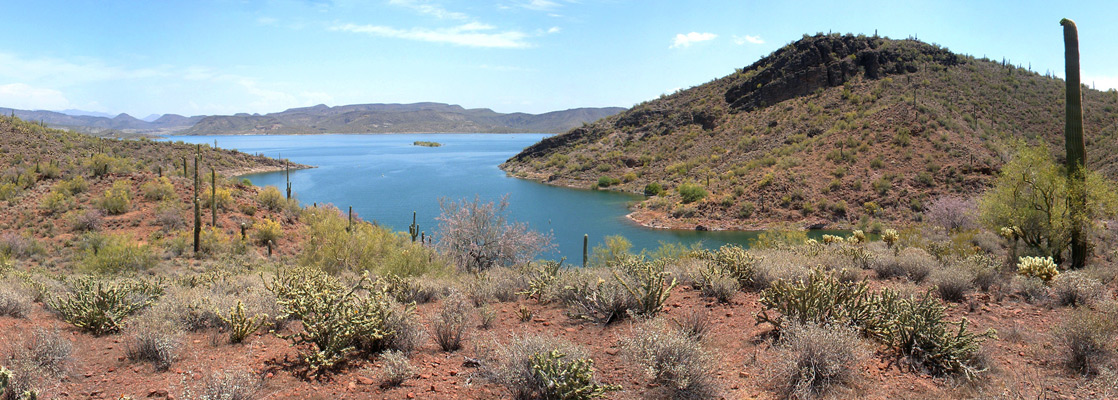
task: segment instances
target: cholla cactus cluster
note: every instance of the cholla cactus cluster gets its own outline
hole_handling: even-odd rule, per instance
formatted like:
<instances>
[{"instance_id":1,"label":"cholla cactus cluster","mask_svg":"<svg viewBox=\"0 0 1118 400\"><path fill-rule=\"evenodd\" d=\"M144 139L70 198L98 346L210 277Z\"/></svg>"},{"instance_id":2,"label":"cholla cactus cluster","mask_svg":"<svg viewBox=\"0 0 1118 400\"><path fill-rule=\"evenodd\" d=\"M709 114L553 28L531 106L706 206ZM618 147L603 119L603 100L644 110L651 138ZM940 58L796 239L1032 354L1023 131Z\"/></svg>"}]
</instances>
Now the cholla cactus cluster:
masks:
<instances>
[{"instance_id":1,"label":"cholla cactus cluster","mask_svg":"<svg viewBox=\"0 0 1118 400\"><path fill-rule=\"evenodd\" d=\"M668 281L671 274L665 271L665 264L660 262L647 262L637 257L630 257L621 263L620 268L625 273L619 275L617 270L612 271L616 280L626 289L636 302L635 306L631 311L638 315L651 316L660 311L668 298L672 289L677 285L677 280L673 277Z\"/></svg>"},{"instance_id":2,"label":"cholla cactus cluster","mask_svg":"<svg viewBox=\"0 0 1118 400\"><path fill-rule=\"evenodd\" d=\"M853 231L851 236L846 239L849 243L853 244L857 244L864 243L868 240L863 230L858 230Z\"/></svg>"},{"instance_id":3,"label":"cholla cactus cluster","mask_svg":"<svg viewBox=\"0 0 1118 400\"><path fill-rule=\"evenodd\" d=\"M891 249L899 239L899 235L897 231L893 229L886 229L882 234L882 241L885 242Z\"/></svg>"},{"instance_id":4,"label":"cholla cactus cluster","mask_svg":"<svg viewBox=\"0 0 1118 400\"><path fill-rule=\"evenodd\" d=\"M1045 282L1049 282L1059 274L1058 268L1051 257L1031 257L1028 256L1020 258L1017 266L1018 270L1018 274L1025 276L1039 278Z\"/></svg>"},{"instance_id":5,"label":"cholla cactus cluster","mask_svg":"<svg viewBox=\"0 0 1118 400\"><path fill-rule=\"evenodd\" d=\"M1003 227L999 229L999 235L1009 240L1013 240L1021 236L1021 229L1016 226L1011 227Z\"/></svg>"},{"instance_id":6,"label":"cholla cactus cluster","mask_svg":"<svg viewBox=\"0 0 1118 400\"><path fill-rule=\"evenodd\" d=\"M548 352L532 354L530 358L530 364L533 375L533 379L539 381L546 390L543 398L566 399L587 399L604 397L608 392L622 389L619 385L604 385L596 383L593 378L593 360L580 358L568 361L564 360L565 354L557 350Z\"/></svg>"},{"instance_id":7,"label":"cholla cactus cluster","mask_svg":"<svg viewBox=\"0 0 1118 400\"><path fill-rule=\"evenodd\" d=\"M92 276L76 278L72 283L72 290L68 295L48 298L47 303L51 308L57 310L63 319L77 327L97 335L119 332L122 327L124 318L133 314L154 303L163 293L162 287L144 281L128 280L113 282Z\"/></svg>"},{"instance_id":8,"label":"cholla cactus cluster","mask_svg":"<svg viewBox=\"0 0 1118 400\"><path fill-rule=\"evenodd\" d=\"M312 374L317 375L345 362L355 353L380 351L396 333L387 323L393 316L390 297L383 289L369 289L366 285L368 279L365 275L357 284L349 288L344 286L335 278L318 269L301 268L293 271L280 272L266 289L277 295L277 301L287 315L298 317L303 325L302 331L294 334L281 336L299 346L308 346L301 356Z\"/></svg>"},{"instance_id":9,"label":"cholla cactus cluster","mask_svg":"<svg viewBox=\"0 0 1118 400\"><path fill-rule=\"evenodd\" d=\"M823 243L826 244L842 243L845 241L844 240L841 236L825 234L822 237Z\"/></svg>"}]
</instances>

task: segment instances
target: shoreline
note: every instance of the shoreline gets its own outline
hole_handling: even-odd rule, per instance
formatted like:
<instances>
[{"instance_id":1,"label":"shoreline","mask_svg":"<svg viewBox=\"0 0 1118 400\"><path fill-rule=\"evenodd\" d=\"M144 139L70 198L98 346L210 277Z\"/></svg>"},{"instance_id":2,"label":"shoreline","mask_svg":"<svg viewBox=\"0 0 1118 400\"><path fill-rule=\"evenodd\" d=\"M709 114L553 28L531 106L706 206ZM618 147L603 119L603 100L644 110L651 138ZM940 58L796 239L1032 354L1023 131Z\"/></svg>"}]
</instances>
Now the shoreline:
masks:
<instances>
[{"instance_id":1,"label":"shoreline","mask_svg":"<svg viewBox=\"0 0 1118 400\"><path fill-rule=\"evenodd\" d=\"M249 175L274 172L281 172L287 169L283 166L258 166L254 167L249 167L229 170L221 174L232 177L239 178ZM290 170L302 170L316 168L315 166L311 166L299 164L297 165L292 165Z\"/></svg>"},{"instance_id":2,"label":"shoreline","mask_svg":"<svg viewBox=\"0 0 1118 400\"><path fill-rule=\"evenodd\" d=\"M772 230L779 228L783 229L794 227L805 230L836 230L851 229L850 225L837 222L820 220L786 221L754 221L746 225L737 220L705 219L696 219L682 220L669 217L667 213L647 210L639 208L627 207L629 213L625 215L625 219L643 228L658 230L702 231L749 232ZM502 168L509 177L533 181L550 186L579 190L587 190L587 183L581 186L576 184L580 182L569 179L562 179L548 180L549 176L538 173L528 172L522 177ZM629 192L624 192L607 189L595 189L606 191L633 194Z\"/></svg>"}]
</instances>

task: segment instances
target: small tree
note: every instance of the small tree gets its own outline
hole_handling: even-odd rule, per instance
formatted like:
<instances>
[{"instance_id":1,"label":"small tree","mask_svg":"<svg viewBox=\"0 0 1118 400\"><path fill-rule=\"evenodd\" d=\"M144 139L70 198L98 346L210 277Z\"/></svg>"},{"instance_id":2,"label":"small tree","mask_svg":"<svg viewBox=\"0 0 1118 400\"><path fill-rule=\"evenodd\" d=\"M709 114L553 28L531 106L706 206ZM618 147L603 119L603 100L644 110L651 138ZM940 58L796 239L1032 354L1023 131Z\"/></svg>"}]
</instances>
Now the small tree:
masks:
<instances>
[{"instance_id":1,"label":"small tree","mask_svg":"<svg viewBox=\"0 0 1118 400\"><path fill-rule=\"evenodd\" d=\"M1072 217L1068 205L1069 199L1068 180L1064 167L1056 163L1045 147L1022 146L1015 158L1004 166L996 184L982 196L979 206L983 223L994 232L1004 227L1016 227L1020 228L1019 239L1037 254L1052 257L1058 265L1063 262L1065 251L1070 247L1073 224ZM1112 184L1096 172L1085 170L1086 220L1093 221L1098 218L1113 215L1118 208Z\"/></svg>"},{"instance_id":2,"label":"small tree","mask_svg":"<svg viewBox=\"0 0 1118 400\"><path fill-rule=\"evenodd\" d=\"M441 214L437 219L439 223L439 234L437 246L441 252L449 257L460 269L472 272L484 271L495 266L508 266L529 261L538 254L553 247L551 234L543 234L530 230L526 224L508 221L505 215L508 204L506 195L497 203L492 202L482 203L478 197L471 201L463 199L459 202L440 199Z\"/></svg>"}]
</instances>

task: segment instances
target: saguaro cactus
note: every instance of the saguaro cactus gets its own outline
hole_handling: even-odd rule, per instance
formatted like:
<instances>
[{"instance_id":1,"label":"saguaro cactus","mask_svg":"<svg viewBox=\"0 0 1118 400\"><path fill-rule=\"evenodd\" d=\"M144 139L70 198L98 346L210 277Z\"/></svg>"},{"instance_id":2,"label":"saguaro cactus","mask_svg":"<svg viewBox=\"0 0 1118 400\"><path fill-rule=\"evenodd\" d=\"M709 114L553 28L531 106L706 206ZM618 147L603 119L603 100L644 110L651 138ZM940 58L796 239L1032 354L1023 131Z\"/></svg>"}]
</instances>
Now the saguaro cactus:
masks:
<instances>
[{"instance_id":1,"label":"saguaro cactus","mask_svg":"<svg viewBox=\"0 0 1118 400\"><path fill-rule=\"evenodd\" d=\"M216 173L213 167L211 165L211 209L212 219L211 226L216 228L217 219L218 213L216 201Z\"/></svg>"},{"instance_id":2,"label":"saguaro cactus","mask_svg":"<svg viewBox=\"0 0 1118 400\"><path fill-rule=\"evenodd\" d=\"M588 234L584 234L583 246L582 257L582 268L586 268L588 264L588 254L587 250L588 244Z\"/></svg>"},{"instance_id":3,"label":"saguaro cactus","mask_svg":"<svg viewBox=\"0 0 1118 400\"><path fill-rule=\"evenodd\" d=\"M200 252L201 216L199 193L199 186L200 182L198 174L198 167L200 155L196 153L194 163L194 194L193 198L194 208L194 219L193 242L193 250L196 258L198 257Z\"/></svg>"},{"instance_id":4,"label":"saguaro cactus","mask_svg":"<svg viewBox=\"0 0 1118 400\"><path fill-rule=\"evenodd\" d=\"M413 242L415 242L419 234L419 226L416 222L416 213L417 212L413 211L413 221L409 228L409 233Z\"/></svg>"},{"instance_id":5,"label":"saguaro cactus","mask_svg":"<svg viewBox=\"0 0 1118 400\"><path fill-rule=\"evenodd\" d=\"M1071 235L1071 268L1075 269L1082 268L1085 264L1088 248L1085 236L1085 225L1087 221L1085 179L1085 147L1083 139L1078 40L1077 28L1074 21L1065 18L1059 22L1063 27L1065 50L1066 91L1065 142L1067 165L1069 214L1072 220Z\"/></svg>"},{"instance_id":6,"label":"saguaro cactus","mask_svg":"<svg viewBox=\"0 0 1118 400\"><path fill-rule=\"evenodd\" d=\"M289 162L285 159L285 169L286 191L286 198L290 201L292 194L292 186L290 180L290 167Z\"/></svg>"}]
</instances>

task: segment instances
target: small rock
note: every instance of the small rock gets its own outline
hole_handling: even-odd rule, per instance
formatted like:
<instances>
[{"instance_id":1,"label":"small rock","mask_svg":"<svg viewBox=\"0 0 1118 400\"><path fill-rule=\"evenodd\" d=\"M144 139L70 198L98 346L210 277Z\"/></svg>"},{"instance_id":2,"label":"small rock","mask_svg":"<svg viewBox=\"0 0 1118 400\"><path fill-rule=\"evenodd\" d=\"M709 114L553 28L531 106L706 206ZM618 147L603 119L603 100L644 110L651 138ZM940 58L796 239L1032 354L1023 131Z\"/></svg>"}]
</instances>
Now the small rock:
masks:
<instances>
[{"instance_id":1,"label":"small rock","mask_svg":"<svg viewBox=\"0 0 1118 400\"><path fill-rule=\"evenodd\" d=\"M744 371L740 371L739 373L739 377L742 378L747 378L751 375L750 374Z\"/></svg>"},{"instance_id":2,"label":"small rock","mask_svg":"<svg viewBox=\"0 0 1118 400\"><path fill-rule=\"evenodd\" d=\"M361 376L357 376L356 380L359 384L366 385L372 385L376 383L373 379L367 377Z\"/></svg>"},{"instance_id":3,"label":"small rock","mask_svg":"<svg viewBox=\"0 0 1118 400\"><path fill-rule=\"evenodd\" d=\"M417 395L413 392L408 392L406 396L407 399L414 399L416 396Z\"/></svg>"},{"instance_id":4,"label":"small rock","mask_svg":"<svg viewBox=\"0 0 1118 400\"><path fill-rule=\"evenodd\" d=\"M426 380L431 378L431 376L427 374L420 374L419 377L419 379Z\"/></svg>"},{"instance_id":5,"label":"small rock","mask_svg":"<svg viewBox=\"0 0 1118 400\"><path fill-rule=\"evenodd\" d=\"M611 348L612 349L609 349L605 350L605 353L609 355L616 355L620 352L618 351L620 350Z\"/></svg>"},{"instance_id":6,"label":"small rock","mask_svg":"<svg viewBox=\"0 0 1118 400\"><path fill-rule=\"evenodd\" d=\"M166 390L159 389L157 390L153 390L148 393L146 397L151 398L165 398L169 396L169 392Z\"/></svg>"},{"instance_id":7,"label":"small rock","mask_svg":"<svg viewBox=\"0 0 1118 400\"><path fill-rule=\"evenodd\" d=\"M456 376L458 373L458 371L456 370L451 370L450 372L449 370L449 375L452 376Z\"/></svg>"}]
</instances>

